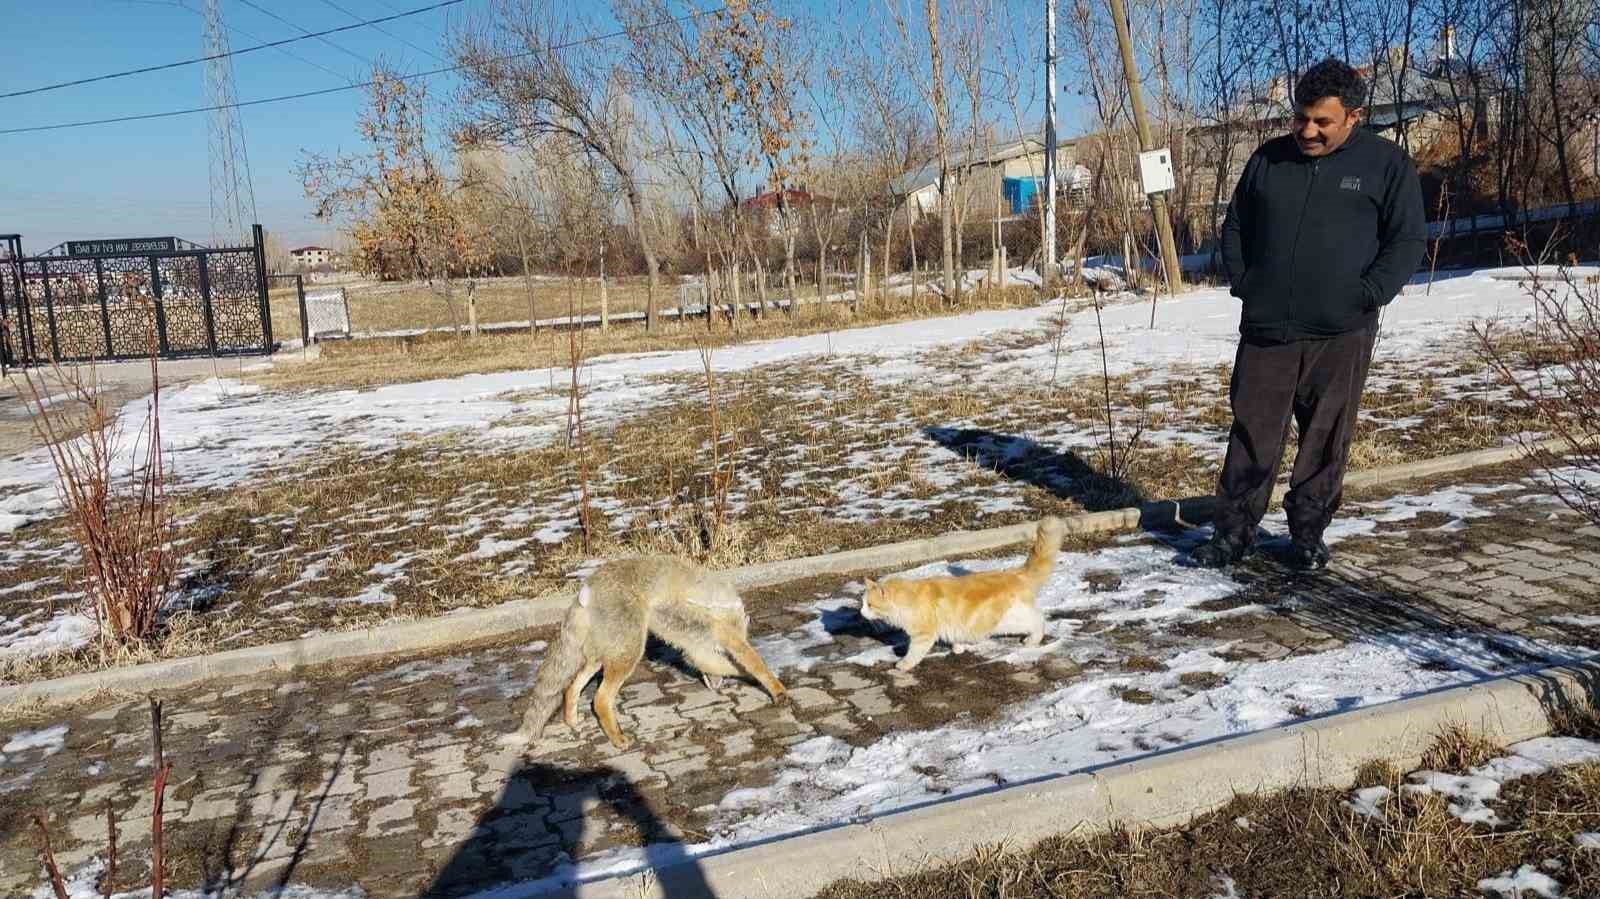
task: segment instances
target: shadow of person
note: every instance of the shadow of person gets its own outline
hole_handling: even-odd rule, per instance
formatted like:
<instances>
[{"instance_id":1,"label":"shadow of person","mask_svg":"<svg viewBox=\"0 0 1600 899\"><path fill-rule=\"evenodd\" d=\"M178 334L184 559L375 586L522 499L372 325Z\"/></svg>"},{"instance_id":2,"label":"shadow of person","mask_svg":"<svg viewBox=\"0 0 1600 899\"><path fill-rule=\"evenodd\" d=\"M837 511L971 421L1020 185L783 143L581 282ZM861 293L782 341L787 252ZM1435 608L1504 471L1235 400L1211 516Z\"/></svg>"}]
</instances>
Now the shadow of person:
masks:
<instances>
[{"instance_id":1,"label":"shadow of person","mask_svg":"<svg viewBox=\"0 0 1600 899\"><path fill-rule=\"evenodd\" d=\"M621 844L643 847L645 867L661 895L690 899L715 899L715 894L677 829L662 818L626 774L605 764L580 770L525 759L511 775L495 805L481 815L467 839L455 851L431 883L419 895L428 899L456 899L494 887L518 885L518 896L575 897L580 893L572 860L578 858L585 844L602 835Z\"/></svg>"},{"instance_id":2,"label":"shadow of person","mask_svg":"<svg viewBox=\"0 0 1600 899\"><path fill-rule=\"evenodd\" d=\"M1075 502L1088 511L1097 511L1137 504L1145 498L1137 487L1123 480L1104 475L1073 451L1060 451L1023 436L998 433L984 429L931 426L922 430L932 441L975 464L1011 479L1040 488L1061 499Z\"/></svg>"}]
</instances>

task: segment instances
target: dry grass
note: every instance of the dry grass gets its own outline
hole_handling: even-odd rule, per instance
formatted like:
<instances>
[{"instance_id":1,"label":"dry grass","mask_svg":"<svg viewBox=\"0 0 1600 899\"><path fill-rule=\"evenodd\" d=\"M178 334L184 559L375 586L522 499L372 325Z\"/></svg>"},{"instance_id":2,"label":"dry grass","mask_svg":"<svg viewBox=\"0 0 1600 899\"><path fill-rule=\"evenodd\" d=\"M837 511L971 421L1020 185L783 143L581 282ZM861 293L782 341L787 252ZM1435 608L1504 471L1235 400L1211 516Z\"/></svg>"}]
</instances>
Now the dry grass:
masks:
<instances>
[{"instance_id":1,"label":"dry grass","mask_svg":"<svg viewBox=\"0 0 1600 899\"><path fill-rule=\"evenodd\" d=\"M1451 724L1445 728L1421 759L1421 767L1426 770L1462 772L1472 769L1502 754L1504 748L1462 724Z\"/></svg>"},{"instance_id":2,"label":"dry grass","mask_svg":"<svg viewBox=\"0 0 1600 899\"><path fill-rule=\"evenodd\" d=\"M443 300L425 285L397 284L366 284L345 288L352 327L359 331L381 331L448 328L454 324ZM510 321L525 321L529 318L528 291L520 278L497 278L480 280L475 296L480 324ZM599 314L599 289L597 281L583 280L572 282L539 279L532 288L537 319L561 318L568 314L570 298L582 311ZM293 286L274 286L269 293L274 334L284 338L300 335L298 298ZM607 305L611 315L645 310L647 305L647 284L644 278L613 279L608 283ZM668 277L657 291L657 304L660 310L677 306L678 285ZM455 301L462 325L466 326L465 279L455 286ZM307 290L322 286L307 282Z\"/></svg>"},{"instance_id":3,"label":"dry grass","mask_svg":"<svg viewBox=\"0 0 1600 899\"><path fill-rule=\"evenodd\" d=\"M485 335L472 341L445 334L322 343L322 358L315 365L283 365L253 378L268 388L313 389L372 386L460 376L465 374L564 366L568 361L566 336L547 329L537 334L522 332ZM869 304L854 316L847 304L802 305L792 313L775 311L760 319L740 318L733 327L720 318L709 331L704 319L666 320L652 333L635 324L619 324L605 334L592 330L585 338L587 355L683 350L693 350L702 345L714 347L948 315L955 311L924 299L914 306L908 299ZM966 295L960 311L1024 307L1037 301L1030 289L1014 288L1002 291L975 291ZM556 315L567 313L564 304Z\"/></svg>"},{"instance_id":4,"label":"dry grass","mask_svg":"<svg viewBox=\"0 0 1600 899\"><path fill-rule=\"evenodd\" d=\"M1093 899L1134 896L1203 898L1228 894L1222 876L1231 879L1239 896L1310 897L1479 896L1478 881L1524 866L1556 860L1561 867L1544 869L1563 884L1567 896L1591 896L1600 892L1600 853L1575 847L1573 837L1600 828L1600 765L1579 765L1507 783L1495 810L1512 823L1494 830L1465 824L1449 813L1446 797L1402 794L1386 803L1387 824L1359 815L1345 805L1348 791L1300 788L1273 794L1244 796L1181 827L1143 831L1125 829L1090 837L1062 834L1024 851L1001 845L984 847L963 861L916 874L834 884L820 894L820 899ZM1398 787L1404 782L1389 766L1375 762L1362 769L1357 785ZM1455 756L1466 746L1460 734L1449 734L1429 754L1437 760Z\"/></svg>"},{"instance_id":5,"label":"dry grass","mask_svg":"<svg viewBox=\"0 0 1600 899\"><path fill-rule=\"evenodd\" d=\"M457 435L413 439L383 454L334 444L298 467L222 491L197 491L179 495L177 545L187 564L185 591L212 590L218 598L168 622L159 655L186 655L498 603L551 590L587 559L646 551L682 555L729 567L1065 514L1133 505L1145 499L1205 495L1213 489L1227 426L1226 367L1167 372L1157 383L1138 372L1112 379L1113 404L1121 421L1141 417L1146 429L1203 438L1147 444L1134 455L1125 479L1107 478L1097 443L1104 415L1098 376L1020 387L1008 380L963 379L960 387L884 386L853 368L855 359L816 359L718 375L720 453L734 476L728 488L732 509L724 527L709 527L712 490L703 379L690 373L660 381L648 408L623 421L586 423L596 541L586 554L574 532L551 543L539 537L544 526L575 521L575 458L560 442L518 446ZM1352 453L1355 469L1491 446L1530 424L1509 405L1476 395L1459 397L1430 381L1392 375L1389 388L1373 392ZM47 555L48 544L66 535L56 522L18 532L40 551L17 550L20 563L0 571L0 590L41 579L36 588L5 594L0 610L36 611L39 601L72 586L69 561ZM82 653L14 665L0 679L18 681L100 666ZM474 558L481 538L526 543L492 558ZM1018 352L1050 336L1027 331L992 338ZM393 601L367 604L349 601L379 586ZM438 341L446 349L512 343L508 341ZM496 426L546 425L548 421L511 417ZM951 355L930 365L968 365L966 358ZM398 579L375 573L388 565L403 569ZM1380 429L1401 416L1411 422L1403 429Z\"/></svg>"}]
</instances>

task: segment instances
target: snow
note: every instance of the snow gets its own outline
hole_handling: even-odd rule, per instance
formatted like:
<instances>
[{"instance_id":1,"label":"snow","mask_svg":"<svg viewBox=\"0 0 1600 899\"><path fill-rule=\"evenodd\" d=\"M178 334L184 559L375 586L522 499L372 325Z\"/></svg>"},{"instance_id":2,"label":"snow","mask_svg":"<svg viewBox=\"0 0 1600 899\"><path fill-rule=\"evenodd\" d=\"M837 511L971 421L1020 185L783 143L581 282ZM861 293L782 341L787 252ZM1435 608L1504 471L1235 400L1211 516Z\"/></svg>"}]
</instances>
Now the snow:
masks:
<instances>
[{"instance_id":1,"label":"snow","mask_svg":"<svg viewBox=\"0 0 1600 899\"><path fill-rule=\"evenodd\" d=\"M515 551L531 541L527 539L499 540L493 537L481 537L477 549L460 557L457 561L472 560L486 560Z\"/></svg>"},{"instance_id":2,"label":"snow","mask_svg":"<svg viewBox=\"0 0 1600 899\"><path fill-rule=\"evenodd\" d=\"M1483 879L1477 884L1479 889L1506 899L1523 899L1523 897L1542 897L1542 899L1555 899L1562 896L1559 883L1533 866L1524 864L1514 872L1506 872L1496 877Z\"/></svg>"},{"instance_id":3,"label":"snow","mask_svg":"<svg viewBox=\"0 0 1600 899\"><path fill-rule=\"evenodd\" d=\"M1213 893L1211 899L1241 899L1241 895L1238 891L1234 879L1226 875L1215 875L1215 881L1220 892Z\"/></svg>"},{"instance_id":4,"label":"snow","mask_svg":"<svg viewBox=\"0 0 1600 899\"><path fill-rule=\"evenodd\" d=\"M1600 833L1592 832L1585 832L1574 835L1574 843L1577 848L1588 850L1595 850L1600 849Z\"/></svg>"},{"instance_id":5,"label":"snow","mask_svg":"<svg viewBox=\"0 0 1600 899\"><path fill-rule=\"evenodd\" d=\"M1375 820L1382 823L1387 821L1387 816L1382 810L1382 805L1394 795L1392 790L1388 787L1380 785L1357 790L1351 799L1343 804L1356 813Z\"/></svg>"},{"instance_id":6,"label":"snow","mask_svg":"<svg viewBox=\"0 0 1600 899\"><path fill-rule=\"evenodd\" d=\"M1499 826L1503 822L1488 804L1498 798L1504 784L1515 779L1543 774L1555 768L1571 765L1600 762L1600 743L1572 737L1541 737L1508 746L1509 755L1491 760L1461 776L1430 771L1414 772L1409 778L1415 782L1402 788L1406 792L1424 795L1442 795L1450 798L1449 811L1465 823Z\"/></svg>"},{"instance_id":7,"label":"snow","mask_svg":"<svg viewBox=\"0 0 1600 899\"><path fill-rule=\"evenodd\" d=\"M1160 659L1166 670L1147 673L1118 671L1085 678L1013 705L1003 717L983 724L893 733L860 747L824 735L794 745L768 783L730 791L714 808L706 842L677 849L690 855L883 814L917 804L1103 766L1162 749L1254 732L1312 715L1366 707L1529 667L1528 655L1553 663L1593 657L1583 648L1534 644L1497 634L1391 633L1326 651L1270 661L1231 661L1222 657L1231 644L1173 649ZM1118 546L1094 553L1063 553L1038 599L1049 620L1047 647L1023 652L1014 640L985 640L974 647L979 658L1027 666L1049 652L1089 660L1105 650L1093 637L1072 636L1079 622L1048 615L1056 611L1091 612L1097 621L1138 621L1155 628L1217 614L1197 607L1239 588L1223 574L1179 567L1174 548L1142 544ZM1599 756L1600 745L1547 737L1514 745L1509 754L1463 776L1428 773L1405 789L1448 794L1463 815L1488 823L1503 779ZM833 640L830 632L853 621L862 585L853 583L804 605L813 615L803 628L758 639L757 648L774 672L810 667L805 650ZM561 883L636 870L647 856L638 850L616 851L585 860L552 876ZM1467 509L1463 497L1492 492L1449 490L1378 504L1377 513L1410 514L1437 508ZM1380 821L1390 789L1379 787L1357 793L1349 806ZM1111 592L1091 592L1082 579L1087 570L1116 569L1124 582ZM888 665L896 659L893 648L878 645L844 660L862 666ZM1193 671L1221 675L1219 686L1197 692L1181 688L1180 677ZM1017 565L1016 558L961 562L963 571ZM1131 687L1156 698L1149 704L1125 702L1119 692ZM940 562L913 569L909 575L949 571L958 566ZM1280 602L1292 610L1300 600L1291 595ZM1447 670L1429 662L1451 661Z\"/></svg>"},{"instance_id":8,"label":"snow","mask_svg":"<svg viewBox=\"0 0 1600 899\"><path fill-rule=\"evenodd\" d=\"M78 649L91 644L97 633L97 626L91 617L80 613L59 612L50 617L31 623L27 614L17 618L0 618L0 660L31 657Z\"/></svg>"},{"instance_id":9,"label":"snow","mask_svg":"<svg viewBox=\"0 0 1600 899\"><path fill-rule=\"evenodd\" d=\"M317 888L296 884L271 887L253 895L253 899L364 899L366 894L358 886L340 890ZM98 884L107 867L104 860L96 858L73 871L65 878L67 899L103 899ZM176 890L168 888L164 894L171 899L242 899L246 894L233 890ZM111 899L147 899L151 891L147 887L139 890L113 894ZM29 899L53 899L54 894L48 883L34 888Z\"/></svg>"},{"instance_id":10,"label":"snow","mask_svg":"<svg viewBox=\"0 0 1600 899\"><path fill-rule=\"evenodd\" d=\"M175 478L184 486L227 486L271 466L285 465L333 440L379 451L413 436L455 431L486 441L544 442L559 436L564 424L565 394L556 388L568 371L546 368L383 386L374 389L270 394L235 380L215 378L168 391L163 402L163 433ZM928 351L1003 333L1047 328L1059 305L1050 302L1033 308L983 312L722 347L713 353L712 368L722 373L822 357L859 357L865 374L883 384L930 381L929 370L919 357ZM1202 289L1155 302L1156 328L1149 327L1150 305L1141 302L1106 307L1101 311L1112 375L1146 369L1159 373L1174 366L1210 366L1231 361L1237 342L1238 303L1222 289ZM1458 334L1465 322L1488 317L1526 317L1532 304L1518 284L1478 272L1438 280L1426 297L1413 287L1386 309L1380 355L1404 358ZM702 364L697 350L599 356L584 370L588 424L597 427L664 402L675 391L659 377L698 373ZM38 450L0 462L0 488L21 488L0 502L0 515L31 518L57 506L49 458ZM976 374L940 373L935 383L968 379L1036 381L1056 373L1057 361L1051 344L1009 354ZM1101 362L1093 310L1072 314L1058 368L1061 377L1098 373ZM120 412L132 432L145 413L146 402L137 399Z\"/></svg>"},{"instance_id":11,"label":"snow","mask_svg":"<svg viewBox=\"0 0 1600 899\"><path fill-rule=\"evenodd\" d=\"M57 725L43 730L28 732L21 732L13 735L7 743L0 747L0 754L14 754L43 749L43 756L47 757L65 749L65 738L70 728L66 725Z\"/></svg>"},{"instance_id":12,"label":"snow","mask_svg":"<svg viewBox=\"0 0 1600 899\"><path fill-rule=\"evenodd\" d=\"M1546 621L1551 624L1566 625L1583 628L1600 628L1600 616L1592 615L1562 615L1548 617Z\"/></svg>"}]
</instances>

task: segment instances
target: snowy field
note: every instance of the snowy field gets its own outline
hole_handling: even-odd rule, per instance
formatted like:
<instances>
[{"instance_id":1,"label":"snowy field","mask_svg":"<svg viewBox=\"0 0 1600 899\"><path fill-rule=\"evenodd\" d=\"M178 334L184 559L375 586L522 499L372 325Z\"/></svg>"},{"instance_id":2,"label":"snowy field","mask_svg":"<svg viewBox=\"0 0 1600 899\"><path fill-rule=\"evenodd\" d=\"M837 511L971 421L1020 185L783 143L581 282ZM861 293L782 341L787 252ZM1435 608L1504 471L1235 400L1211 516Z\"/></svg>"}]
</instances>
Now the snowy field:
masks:
<instances>
[{"instance_id":1,"label":"snowy field","mask_svg":"<svg viewBox=\"0 0 1600 899\"><path fill-rule=\"evenodd\" d=\"M1125 389L1155 399L1139 414L1159 418L1142 436L1148 446L1181 450L1212 465L1227 419L1217 419L1221 367L1232 362L1239 304L1223 291L1209 288L1155 305L1125 301L1105 309L1099 325L1092 310L1073 312L1063 332L1057 323L1058 306L972 314L734 346L715 351L713 368L736 389L765 391L771 403L813 423L805 434L769 433L735 452L734 510L764 502L779 516L810 515L844 525L938 519L954 507L960 525L1040 513L1039 491L1069 496L1071 484L1004 476L1018 457L1093 456L1102 434L1088 423L1052 413L1052 385L1073 385L1100 374L1099 328L1105 332L1107 368ZM397 595L439 588L425 580L442 562L477 566L487 577L514 578L531 573L536 557L575 539L577 496L567 476L526 483L517 496L473 482L472 464L482 454L555 450L567 436L566 370L541 369L354 390L284 393L219 378L168 392L163 401L163 435L179 490L224 493L254 484L293 485L328 459L365 459L379 468L396 453L445 441L422 465L460 483L447 492L406 500L379 493L350 505L317 546L251 550L251 564L288 572L262 590L248 610L286 617L286 628L309 605L356 610L395 607ZM1531 305L1512 270L1440 275L1430 290L1415 284L1387 310L1370 394L1406 399L1423 379L1440 398L1473 397L1487 420L1509 396L1478 372L1462 372L1467 324L1488 320L1525 321ZM58 531L39 530L59 514L48 458L39 451L0 461L0 530L0 565L27 575L0 587L0 661L82 647L93 633L63 575L75 553ZM627 426L646 430L654 416L703 402L699 354L692 351L596 357L584 371L586 427L601 434ZM622 495L637 473L604 469L596 473L595 503L615 529L660 527L672 503ZM1368 410L1368 424L1395 444L1437 428L1434 420L1404 411ZM204 583L179 600L184 607L230 609L227 588ZM289 534L305 524L293 509L261 514L250 526ZM839 430L833 456L819 460L798 440L823 440ZM936 423L905 407L928 396L940 399ZM842 390L871 404L867 409L838 409ZM122 415L135 427L145 404L136 401ZM298 635L325 625L308 613ZM1183 397L1209 414L1179 410ZM355 567L361 571L335 579L329 572ZM416 545L422 531L438 544Z\"/></svg>"}]
</instances>

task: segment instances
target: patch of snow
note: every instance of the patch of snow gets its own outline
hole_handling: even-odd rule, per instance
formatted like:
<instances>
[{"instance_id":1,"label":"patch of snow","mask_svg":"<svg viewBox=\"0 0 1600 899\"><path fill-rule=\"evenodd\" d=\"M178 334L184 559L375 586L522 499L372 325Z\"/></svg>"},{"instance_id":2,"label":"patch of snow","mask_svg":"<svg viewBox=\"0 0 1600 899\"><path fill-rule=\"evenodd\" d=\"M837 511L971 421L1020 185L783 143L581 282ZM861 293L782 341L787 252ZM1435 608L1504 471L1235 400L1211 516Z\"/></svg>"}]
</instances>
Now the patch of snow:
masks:
<instances>
[{"instance_id":1,"label":"patch of snow","mask_svg":"<svg viewBox=\"0 0 1600 899\"><path fill-rule=\"evenodd\" d=\"M284 465L333 441L380 451L419 434L465 432L487 442L539 443L561 438L564 426L565 396L546 387L568 371L548 368L380 386L374 389L269 394L237 381L217 377L170 390L163 401L163 433L177 484L222 488L269 467ZM930 380L922 354L1009 332L1029 332L1048 328L1060 305L1047 302L1031 308L988 311L721 347L712 358L713 369L723 373L826 357L856 357L865 376L885 384ZM1101 311L1111 376L1183 366L1204 368L1231 361L1237 344L1238 304L1223 288L1209 288L1155 301L1156 327L1150 328L1151 307L1143 302L1108 305ZM1382 351L1386 358L1417 358L1459 332L1466 323L1487 318L1527 320L1533 303L1518 283L1471 272L1436 280L1429 295L1407 293L1384 311ZM596 428L671 400L679 389L662 378L699 372L702 363L697 350L601 356L584 369L588 419ZM1007 383L1037 383L1041 377L1099 374L1101 355L1093 309L1074 312L1058 361L1053 340L1012 352L978 372L940 372L932 383L976 379ZM22 488L0 502L0 514L26 516L57 507L48 456L34 451L0 463L0 487ZM120 411L127 431L144 418L146 401L137 399Z\"/></svg>"},{"instance_id":2,"label":"patch of snow","mask_svg":"<svg viewBox=\"0 0 1600 899\"><path fill-rule=\"evenodd\" d=\"M1213 893L1211 899L1243 899L1238 891L1234 879L1226 875L1216 875L1214 879L1220 892Z\"/></svg>"},{"instance_id":3,"label":"patch of snow","mask_svg":"<svg viewBox=\"0 0 1600 899\"><path fill-rule=\"evenodd\" d=\"M1574 835L1574 843L1577 848L1588 850L1600 850L1600 833L1594 832L1584 832Z\"/></svg>"},{"instance_id":4,"label":"patch of snow","mask_svg":"<svg viewBox=\"0 0 1600 899\"><path fill-rule=\"evenodd\" d=\"M1500 780L1485 776L1457 775L1423 770L1409 775L1413 783L1401 787L1404 792L1420 795L1442 795L1452 799L1448 807L1450 813L1465 823L1494 827L1504 823L1487 803L1498 798L1502 784Z\"/></svg>"},{"instance_id":5,"label":"patch of snow","mask_svg":"<svg viewBox=\"0 0 1600 899\"><path fill-rule=\"evenodd\" d=\"M491 536L480 537L478 546L475 550L460 557L457 561L470 560L487 560L517 550L531 541L526 538L521 539L501 540Z\"/></svg>"},{"instance_id":6,"label":"patch of snow","mask_svg":"<svg viewBox=\"0 0 1600 899\"><path fill-rule=\"evenodd\" d=\"M1358 790L1354 793L1352 798L1342 803L1356 813L1375 820L1381 823L1387 821L1386 815L1382 809L1382 805L1393 796L1393 791L1389 787L1379 785Z\"/></svg>"},{"instance_id":7,"label":"patch of snow","mask_svg":"<svg viewBox=\"0 0 1600 899\"><path fill-rule=\"evenodd\" d=\"M1450 812L1464 822L1498 827L1503 822L1487 803L1499 798L1500 790L1505 783L1520 778L1540 775L1558 767L1579 764L1600 762L1600 743L1572 737L1541 737L1508 746L1508 755L1494 759L1474 768L1465 776L1429 771L1414 772L1409 778L1414 782L1403 787L1405 791L1418 794L1436 794L1451 797Z\"/></svg>"},{"instance_id":8,"label":"patch of snow","mask_svg":"<svg viewBox=\"0 0 1600 899\"><path fill-rule=\"evenodd\" d=\"M1559 883L1533 866L1524 864L1514 872L1505 872L1496 877L1483 879L1478 882L1479 889L1507 899L1523 899L1528 896L1541 897L1541 899L1559 899L1561 892Z\"/></svg>"},{"instance_id":9,"label":"patch of snow","mask_svg":"<svg viewBox=\"0 0 1600 899\"><path fill-rule=\"evenodd\" d=\"M1546 623L1586 628L1600 628L1600 616L1592 615L1563 615L1546 618Z\"/></svg>"},{"instance_id":10,"label":"patch of snow","mask_svg":"<svg viewBox=\"0 0 1600 899\"><path fill-rule=\"evenodd\" d=\"M0 753L12 754L41 749L45 750L44 758L63 750L65 746L65 738L69 731L69 726L63 724L37 731L16 733L4 746L0 746Z\"/></svg>"},{"instance_id":11,"label":"patch of snow","mask_svg":"<svg viewBox=\"0 0 1600 899\"><path fill-rule=\"evenodd\" d=\"M90 644L97 634L97 626L89 616L70 612L59 612L52 616L33 624L24 623L24 619L0 619L0 660L30 658L79 649Z\"/></svg>"},{"instance_id":12,"label":"patch of snow","mask_svg":"<svg viewBox=\"0 0 1600 899\"><path fill-rule=\"evenodd\" d=\"M366 895L362 889L353 886L342 890L291 884L279 887L275 886L254 894L253 899L363 899ZM67 899L103 899L98 884L107 869L104 859L96 858L74 870L65 879ZM172 899L245 899L244 894L234 891L176 890L168 888L164 894ZM147 899L151 890L147 887L141 890L112 894L111 899ZM31 892L30 899L53 899L54 894L49 884L37 887Z\"/></svg>"}]
</instances>

